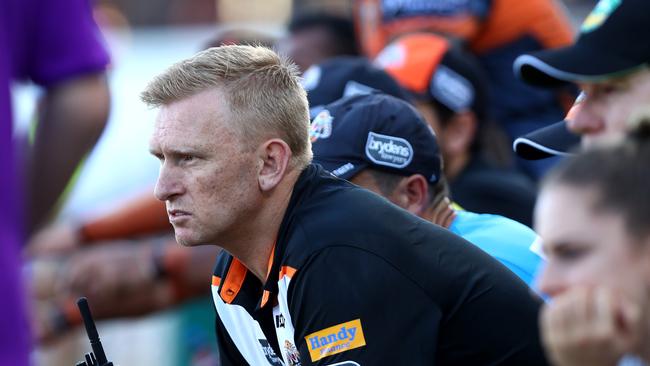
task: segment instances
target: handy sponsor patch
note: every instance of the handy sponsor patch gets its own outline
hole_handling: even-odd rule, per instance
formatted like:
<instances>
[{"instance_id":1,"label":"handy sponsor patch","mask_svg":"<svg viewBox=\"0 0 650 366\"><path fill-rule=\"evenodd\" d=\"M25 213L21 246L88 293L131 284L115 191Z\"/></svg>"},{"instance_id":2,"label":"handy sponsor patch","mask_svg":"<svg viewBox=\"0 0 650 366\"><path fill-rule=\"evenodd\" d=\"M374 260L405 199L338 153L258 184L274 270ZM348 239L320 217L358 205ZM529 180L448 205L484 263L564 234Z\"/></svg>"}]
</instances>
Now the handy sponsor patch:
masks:
<instances>
[{"instance_id":1,"label":"handy sponsor patch","mask_svg":"<svg viewBox=\"0 0 650 366\"><path fill-rule=\"evenodd\" d=\"M360 319L351 321L333 326L308 335L305 338L312 362L315 362L325 357L361 347L366 345Z\"/></svg>"},{"instance_id":2,"label":"handy sponsor patch","mask_svg":"<svg viewBox=\"0 0 650 366\"><path fill-rule=\"evenodd\" d=\"M403 168L409 165L413 157L413 149L410 143L405 139L398 137L369 132L365 150L367 157L376 164L397 168Z\"/></svg>"}]
</instances>

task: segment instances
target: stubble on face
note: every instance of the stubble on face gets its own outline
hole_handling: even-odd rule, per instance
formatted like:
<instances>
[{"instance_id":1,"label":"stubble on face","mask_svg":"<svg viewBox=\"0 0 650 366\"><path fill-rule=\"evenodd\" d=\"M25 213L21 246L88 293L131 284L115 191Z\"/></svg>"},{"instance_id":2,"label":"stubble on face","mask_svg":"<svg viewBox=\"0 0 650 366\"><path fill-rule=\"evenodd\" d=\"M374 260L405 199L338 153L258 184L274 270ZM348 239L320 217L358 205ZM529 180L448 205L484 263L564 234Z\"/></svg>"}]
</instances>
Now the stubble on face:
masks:
<instances>
[{"instance_id":1,"label":"stubble on face","mask_svg":"<svg viewBox=\"0 0 650 366\"><path fill-rule=\"evenodd\" d=\"M256 164L253 149L244 147L241 139L227 119L231 117L219 90L209 90L163 107L159 116L154 137L165 158L164 166L165 172L171 194L166 197L167 211L179 210L185 214L182 218L172 221L175 231L177 241L185 246L222 243L236 237L246 219L257 203Z\"/></svg>"}]
</instances>

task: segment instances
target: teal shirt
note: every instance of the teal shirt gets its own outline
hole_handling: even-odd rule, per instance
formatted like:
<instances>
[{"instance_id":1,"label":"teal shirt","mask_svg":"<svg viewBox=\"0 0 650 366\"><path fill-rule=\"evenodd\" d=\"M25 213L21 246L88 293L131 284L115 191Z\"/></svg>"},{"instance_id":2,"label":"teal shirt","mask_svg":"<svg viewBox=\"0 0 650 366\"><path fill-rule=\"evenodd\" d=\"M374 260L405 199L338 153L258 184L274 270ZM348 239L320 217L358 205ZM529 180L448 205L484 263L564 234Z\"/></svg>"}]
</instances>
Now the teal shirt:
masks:
<instances>
[{"instance_id":1,"label":"teal shirt","mask_svg":"<svg viewBox=\"0 0 650 366\"><path fill-rule=\"evenodd\" d=\"M502 263L530 286L532 287L536 272L543 260L536 247L539 238L532 229L518 222L502 216L487 214L478 214L466 211L456 210L457 215L448 229L472 243Z\"/></svg>"}]
</instances>

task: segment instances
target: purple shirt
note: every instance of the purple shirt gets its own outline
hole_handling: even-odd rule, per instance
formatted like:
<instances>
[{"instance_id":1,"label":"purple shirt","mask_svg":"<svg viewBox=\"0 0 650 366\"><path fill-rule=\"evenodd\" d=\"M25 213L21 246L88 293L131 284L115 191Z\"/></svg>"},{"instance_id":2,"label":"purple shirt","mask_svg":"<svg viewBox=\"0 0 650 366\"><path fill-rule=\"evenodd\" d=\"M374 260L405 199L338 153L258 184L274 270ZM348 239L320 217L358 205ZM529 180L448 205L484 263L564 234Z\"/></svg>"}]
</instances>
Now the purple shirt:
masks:
<instances>
[{"instance_id":1,"label":"purple shirt","mask_svg":"<svg viewBox=\"0 0 650 366\"><path fill-rule=\"evenodd\" d=\"M29 345L29 335L21 276L20 254L23 240L21 217L24 209L20 203L20 195L12 144L12 125L11 102L9 89L12 81L30 80L47 88L86 73L103 71L108 63L108 57L97 28L91 16L91 8L86 0L1 0L0 5L0 277L0 364L21 366L28 365Z\"/></svg>"}]
</instances>

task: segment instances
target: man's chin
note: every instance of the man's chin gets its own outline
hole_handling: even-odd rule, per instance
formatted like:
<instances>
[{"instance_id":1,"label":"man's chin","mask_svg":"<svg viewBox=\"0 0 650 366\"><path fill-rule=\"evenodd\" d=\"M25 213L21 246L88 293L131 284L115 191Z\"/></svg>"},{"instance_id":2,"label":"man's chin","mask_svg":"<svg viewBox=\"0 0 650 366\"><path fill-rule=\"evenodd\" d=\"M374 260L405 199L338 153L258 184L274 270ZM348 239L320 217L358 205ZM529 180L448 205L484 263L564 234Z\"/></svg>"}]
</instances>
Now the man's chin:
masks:
<instances>
[{"instance_id":1,"label":"man's chin","mask_svg":"<svg viewBox=\"0 0 650 366\"><path fill-rule=\"evenodd\" d=\"M187 247L191 247L199 245L201 245L201 242L196 240L195 239L182 234L183 233L176 233L175 236L177 242L182 246Z\"/></svg>"}]
</instances>

